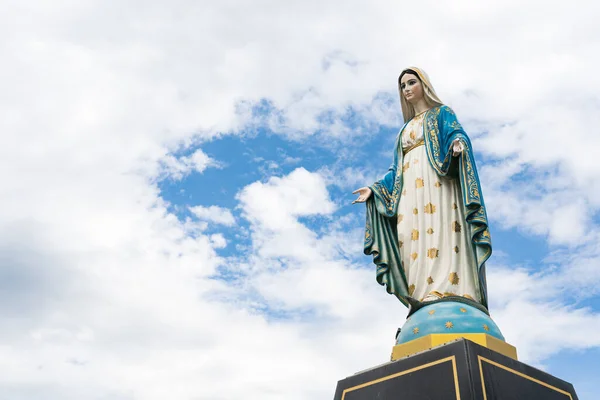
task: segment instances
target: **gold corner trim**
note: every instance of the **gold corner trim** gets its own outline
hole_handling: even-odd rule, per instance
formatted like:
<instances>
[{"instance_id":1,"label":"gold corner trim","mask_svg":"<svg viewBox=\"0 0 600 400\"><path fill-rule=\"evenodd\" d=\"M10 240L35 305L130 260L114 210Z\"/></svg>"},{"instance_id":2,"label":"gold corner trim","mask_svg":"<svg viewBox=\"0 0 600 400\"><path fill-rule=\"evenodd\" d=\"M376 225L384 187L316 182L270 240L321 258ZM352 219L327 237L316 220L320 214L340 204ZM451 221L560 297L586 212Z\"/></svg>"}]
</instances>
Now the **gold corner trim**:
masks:
<instances>
[{"instance_id":1,"label":"gold corner trim","mask_svg":"<svg viewBox=\"0 0 600 400\"><path fill-rule=\"evenodd\" d=\"M443 333L441 334L432 334L412 340L406 343L395 345L392 350L391 360L394 361L407 356L413 355L420 352L425 351L458 339L463 338L471 341L510 358L517 360L517 352L515 347L501 340L487 334L482 333L466 334L458 334Z\"/></svg>"},{"instance_id":2,"label":"gold corner trim","mask_svg":"<svg viewBox=\"0 0 600 400\"><path fill-rule=\"evenodd\" d=\"M452 356L452 364L454 381L455 387L455 391L457 399L458 400L460 400L460 392L458 380L457 371L456 361L455 356Z\"/></svg>"},{"instance_id":3,"label":"gold corner trim","mask_svg":"<svg viewBox=\"0 0 600 400\"><path fill-rule=\"evenodd\" d=\"M478 359L480 375L482 387L483 396L484 400L487 400L487 393L486 393L484 377L482 366L482 360L490 364L503 369L516 375L534 382L551 389L556 391L566 396L571 400L574 400L570 393L551 385L537 379L531 377L520 372L488 359L479 355L478 354Z\"/></svg>"},{"instance_id":4,"label":"gold corner trim","mask_svg":"<svg viewBox=\"0 0 600 400\"><path fill-rule=\"evenodd\" d=\"M452 366L455 390L456 396L456 400L461 400L458 380L457 371L456 360L455 356L450 356L445 358L428 363L423 365L399 372L361 384L345 389L342 393L341 400L345 400L345 395L350 392L388 380L417 371L436 365L446 362L450 361Z\"/></svg>"}]
</instances>

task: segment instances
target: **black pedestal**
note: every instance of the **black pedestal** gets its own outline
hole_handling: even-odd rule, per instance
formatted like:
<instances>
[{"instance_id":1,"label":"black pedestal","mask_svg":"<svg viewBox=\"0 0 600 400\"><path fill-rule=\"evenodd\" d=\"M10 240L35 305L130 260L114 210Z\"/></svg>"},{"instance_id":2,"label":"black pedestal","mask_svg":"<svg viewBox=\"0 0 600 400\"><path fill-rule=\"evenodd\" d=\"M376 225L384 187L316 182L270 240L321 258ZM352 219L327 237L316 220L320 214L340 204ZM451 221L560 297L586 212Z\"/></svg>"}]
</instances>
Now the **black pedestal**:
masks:
<instances>
[{"instance_id":1,"label":"black pedestal","mask_svg":"<svg viewBox=\"0 0 600 400\"><path fill-rule=\"evenodd\" d=\"M576 400L577 396L572 385L553 376L467 340L461 339L455 342L406 358L379 366L356 374L338 382L334 400L506 400Z\"/></svg>"}]
</instances>

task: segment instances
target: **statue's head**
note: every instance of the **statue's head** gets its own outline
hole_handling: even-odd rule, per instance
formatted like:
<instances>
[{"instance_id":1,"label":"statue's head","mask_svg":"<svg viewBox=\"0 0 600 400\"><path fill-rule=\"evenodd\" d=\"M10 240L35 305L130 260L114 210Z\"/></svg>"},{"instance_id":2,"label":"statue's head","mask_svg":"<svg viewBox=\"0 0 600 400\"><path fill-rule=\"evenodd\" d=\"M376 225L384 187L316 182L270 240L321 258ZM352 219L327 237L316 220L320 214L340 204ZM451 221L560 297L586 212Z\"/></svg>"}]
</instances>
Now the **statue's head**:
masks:
<instances>
[{"instance_id":1,"label":"statue's head","mask_svg":"<svg viewBox=\"0 0 600 400\"><path fill-rule=\"evenodd\" d=\"M424 99L427 104L431 107L439 106L443 104L436 94L426 73L421 69L414 67L409 67L402 71L398 79L398 86L404 120L406 122L415 116L414 105Z\"/></svg>"}]
</instances>

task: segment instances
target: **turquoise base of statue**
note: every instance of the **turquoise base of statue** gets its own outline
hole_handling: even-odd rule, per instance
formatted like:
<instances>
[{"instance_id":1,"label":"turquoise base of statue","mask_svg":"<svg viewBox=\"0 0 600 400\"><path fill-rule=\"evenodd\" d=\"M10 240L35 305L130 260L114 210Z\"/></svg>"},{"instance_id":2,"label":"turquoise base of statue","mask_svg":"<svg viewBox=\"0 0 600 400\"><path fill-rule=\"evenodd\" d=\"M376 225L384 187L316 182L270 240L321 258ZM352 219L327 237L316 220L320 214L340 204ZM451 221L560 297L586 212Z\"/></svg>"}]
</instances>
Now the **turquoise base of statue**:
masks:
<instances>
[{"instance_id":1,"label":"turquoise base of statue","mask_svg":"<svg viewBox=\"0 0 600 400\"><path fill-rule=\"evenodd\" d=\"M402 344L432 334L487 334L504 342L504 337L495 323L489 315L477 308L468 304L461 302L445 301L447 302L437 302L420 308L408 318L398 334L396 344Z\"/></svg>"}]
</instances>

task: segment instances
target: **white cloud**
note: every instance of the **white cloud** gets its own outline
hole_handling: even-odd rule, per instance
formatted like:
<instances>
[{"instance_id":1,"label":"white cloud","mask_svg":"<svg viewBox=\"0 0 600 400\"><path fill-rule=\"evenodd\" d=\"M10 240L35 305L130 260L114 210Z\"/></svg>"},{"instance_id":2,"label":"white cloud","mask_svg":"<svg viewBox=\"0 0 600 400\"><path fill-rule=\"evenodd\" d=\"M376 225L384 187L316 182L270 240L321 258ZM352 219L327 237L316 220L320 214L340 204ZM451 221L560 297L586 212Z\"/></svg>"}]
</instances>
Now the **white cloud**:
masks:
<instances>
[{"instance_id":1,"label":"white cloud","mask_svg":"<svg viewBox=\"0 0 600 400\"><path fill-rule=\"evenodd\" d=\"M349 271L348 266L337 246L348 241L348 235L335 223L327 223L328 228L325 234L319 234L297 218L315 215L330 215L336 208L330 200L325 181L319 173L312 173L301 167L281 178L272 178L266 183L256 182L246 187L238 196L245 216L251 223L254 252L259 257L252 260L252 270L248 277L258 292L272 302L291 309L318 306L334 309L329 311L320 311L335 313L344 308L358 310L349 300L343 305L334 303L339 295L353 286L359 291L369 279L356 279L354 275L366 278L365 271ZM330 281L347 279L347 284L331 286ZM354 230L353 234L362 235Z\"/></svg>"},{"instance_id":2,"label":"white cloud","mask_svg":"<svg viewBox=\"0 0 600 400\"><path fill-rule=\"evenodd\" d=\"M214 248L223 248L227 246L227 242L223 235L221 234L214 234L210 236L211 241Z\"/></svg>"},{"instance_id":3,"label":"white cloud","mask_svg":"<svg viewBox=\"0 0 600 400\"><path fill-rule=\"evenodd\" d=\"M215 206L203 207L205 206L194 206L188 208L198 219L228 226L233 226L235 223L235 219L233 215L230 210L221 207Z\"/></svg>"},{"instance_id":4,"label":"white cloud","mask_svg":"<svg viewBox=\"0 0 600 400\"><path fill-rule=\"evenodd\" d=\"M219 163L212 159L200 149L198 149L189 156L185 156L177 158L172 155L168 155L160 160L164 170L163 173L175 180L180 180L191 172L194 171L201 173L207 168L213 166L219 167Z\"/></svg>"},{"instance_id":5,"label":"white cloud","mask_svg":"<svg viewBox=\"0 0 600 400\"><path fill-rule=\"evenodd\" d=\"M388 171L373 171L361 166L362 167L349 167L341 168L334 165L321 168L320 172L325 178L328 184L331 185L336 186L346 191L351 192L361 187L370 185L381 178Z\"/></svg>"},{"instance_id":6,"label":"white cloud","mask_svg":"<svg viewBox=\"0 0 600 400\"><path fill-rule=\"evenodd\" d=\"M572 298L578 294L571 292L577 286L573 285L572 271L567 267L534 273L501 265L494 265L488 268L488 276L491 302L490 307L492 317L499 326L507 341L517 347L520 360L538 365L546 359L564 349L584 349L600 346L600 337L591 333L600 329L600 313L578 306Z\"/></svg>"},{"instance_id":7,"label":"white cloud","mask_svg":"<svg viewBox=\"0 0 600 400\"><path fill-rule=\"evenodd\" d=\"M276 231L284 230L296 223L294 217L318 215L326 215L332 213L336 208L329 198L324 179L319 174L311 173L303 168L297 168L287 176L282 178L272 177L266 183L256 182L248 186L238 195L247 218L260 224L271 230Z\"/></svg>"},{"instance_id":8,"label":"white cloud","mask_svg":"<svg viewBox=\"0 0 600 400\"><path fill-rule=\"evenodd\" d=\"M524 191L519 191L520 185L515 185L515 187L504 191L489 190L485 193L488 212L492 217L492 221L505 228L516 228L525 235L530 234L542 236L547 236L551 244L559 244L576 245L590 239L589 235L590 214L587 210L589 205L583 199L574 199L566 193L555 193L536 198L528 198L527 195L523 195Z\"/></svg>"}]
</instances>

